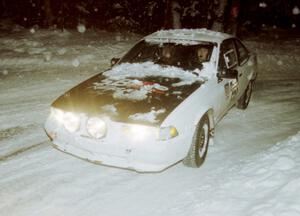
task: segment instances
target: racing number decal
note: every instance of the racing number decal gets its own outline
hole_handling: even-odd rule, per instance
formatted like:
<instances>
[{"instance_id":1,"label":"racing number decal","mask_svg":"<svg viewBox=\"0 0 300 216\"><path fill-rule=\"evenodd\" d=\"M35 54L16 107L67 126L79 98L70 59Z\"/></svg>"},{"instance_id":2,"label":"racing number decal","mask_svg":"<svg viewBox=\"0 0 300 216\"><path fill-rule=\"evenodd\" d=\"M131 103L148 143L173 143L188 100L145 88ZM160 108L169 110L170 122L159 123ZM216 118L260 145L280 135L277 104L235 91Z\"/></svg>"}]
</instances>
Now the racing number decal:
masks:
<instances>
[{"instance_id":1,"label":"racing number decal","mask_svg":"<svg viewBox=\"0 0 300 216\"><path fill-rule=\"evenodd\" d=\"M232 100L237 95L238 91L238 82L237 80L233 80L225 84L225 94L226 98Z\"/></svg>"}]
</instances>

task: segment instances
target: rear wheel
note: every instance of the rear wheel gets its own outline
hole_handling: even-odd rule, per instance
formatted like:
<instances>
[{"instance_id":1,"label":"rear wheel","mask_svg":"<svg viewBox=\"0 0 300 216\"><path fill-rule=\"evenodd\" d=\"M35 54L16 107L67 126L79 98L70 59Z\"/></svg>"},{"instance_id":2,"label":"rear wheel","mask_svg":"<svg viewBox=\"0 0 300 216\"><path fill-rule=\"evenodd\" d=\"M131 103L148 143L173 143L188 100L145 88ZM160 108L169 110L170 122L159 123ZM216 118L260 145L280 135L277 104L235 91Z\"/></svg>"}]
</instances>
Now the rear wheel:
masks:
<instances>
[{"instance_id":1,"label":"rear wheel","mask_svg":"<svg viewBox=\"0 0 300 216\"><path fill-rule=\"evenodd\" d=\"M236 104L237 108L241 109L245 109L247 108L250 101L251 95L252 95L253 85L254 82L252 81L250 81L245 91L241 97L237 102Z\"/></svg>"},{"instance_id":2,"label":"rear wheel","mask_svg":"<svg viewBox=\"0 0 300 216\"><path fill-rule=\"evenodd\" d=\"M207 153L209 141L209 133L210 129L209 120L207 115L206 115L204 116L203 116L199 123L197 125L193 137L191 146L187 156L183 159L183 164L189 167L200 167L203 163L205 159Z\"/></svg>"}]
</instances>

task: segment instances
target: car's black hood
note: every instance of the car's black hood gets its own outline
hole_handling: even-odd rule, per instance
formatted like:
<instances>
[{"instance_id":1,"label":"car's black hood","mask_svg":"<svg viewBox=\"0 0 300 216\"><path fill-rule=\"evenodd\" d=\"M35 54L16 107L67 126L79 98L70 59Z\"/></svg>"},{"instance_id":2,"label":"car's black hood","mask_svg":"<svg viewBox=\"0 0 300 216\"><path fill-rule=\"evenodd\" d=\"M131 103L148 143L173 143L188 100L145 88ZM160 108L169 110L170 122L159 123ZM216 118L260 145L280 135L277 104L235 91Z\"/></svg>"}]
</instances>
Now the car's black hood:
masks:
<instances>
[{"instance_id":1,"label":"car's black hood","mask_svg":"<svg viewBox=\"0 0 300 216\"><path fill-rule=\"evenodd\" d=\"M85 113L90 116L109 116L112 120L116 121L138 123L153 125L158 125L184 100L201 85L200 81L193 82L192 84L175 86L182 80L180 78L172 77L155 76L135 77L128 77L121 79L108 78L104 73L95 76L83 82L61 96L52 104L52 106L66 111L70 111L80 113Z\"/></svg>"}]
</instances>

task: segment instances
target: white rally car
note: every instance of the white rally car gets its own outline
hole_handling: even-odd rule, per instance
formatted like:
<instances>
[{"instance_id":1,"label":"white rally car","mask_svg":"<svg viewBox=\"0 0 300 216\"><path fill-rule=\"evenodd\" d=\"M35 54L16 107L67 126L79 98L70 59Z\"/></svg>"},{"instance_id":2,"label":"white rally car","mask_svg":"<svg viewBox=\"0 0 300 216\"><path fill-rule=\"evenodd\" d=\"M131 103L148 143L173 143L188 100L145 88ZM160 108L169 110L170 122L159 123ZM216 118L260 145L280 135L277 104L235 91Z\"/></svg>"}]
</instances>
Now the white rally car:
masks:
<instances>
[{"instance_id":1,"label":"white rally car","mask_svg":"<svg viewBox=\"0 0 300 216\"><path fill-rule=\"evenodd\" d=\"M205 159L210 139L217 123L228 110L234 105L244 110L248 105L257 72L256 56L245 47L239 39L227 34L201 29L183 30L162 30L147 36L140 41L122 58L112 60L113 67L106 71L96 75L76 86L61 96L53 102L50 114L45 124L45 130L56 148L76 156L96 163L147 172L160 171L182 160L185 165L192 167L199 167Z\"/></svg>"}]
</instances>

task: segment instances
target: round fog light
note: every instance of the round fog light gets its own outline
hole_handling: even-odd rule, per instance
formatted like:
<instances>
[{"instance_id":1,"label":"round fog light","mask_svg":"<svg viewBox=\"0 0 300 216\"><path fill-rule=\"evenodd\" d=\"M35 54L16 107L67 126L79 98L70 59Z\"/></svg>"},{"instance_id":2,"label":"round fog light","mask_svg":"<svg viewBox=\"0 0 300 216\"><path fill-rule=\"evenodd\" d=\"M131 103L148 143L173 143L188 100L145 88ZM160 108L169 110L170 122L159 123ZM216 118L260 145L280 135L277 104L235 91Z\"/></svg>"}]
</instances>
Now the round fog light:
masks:
<instances>
[{"instance_id":1,"label":"round fog light","mask_svg":"<svg viewBox=\"0 0 300 216\"><path fill-rule=\"evenodd\" d=\"M69 112L68 112L64 114L63 118L63 122L65 127L68 131L72 133L75 132L79 129L80 125L80 120L79 116L76 115L76 114Z\"/></svg>"},{"instance_id":2,"label":"round fog light","mask_svg":"<svg viewBox=\"0 0 300 216\"><path fill-rule=\"evenodd\" d=\"M104 137L106 133L107 128L106 125L105 121L100 118L96 117L91 117L93 118L89 118L86 125L87 131L89 134L91 136L97 139Z\"/></svg>"}]
</instances>

